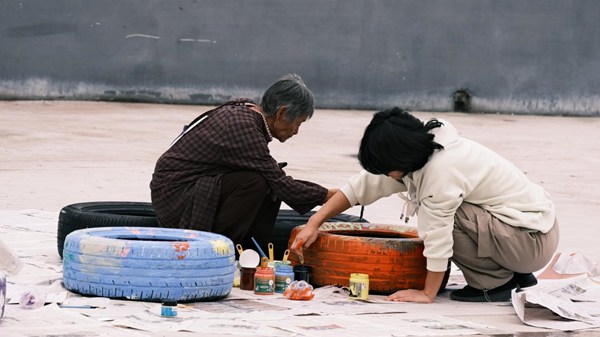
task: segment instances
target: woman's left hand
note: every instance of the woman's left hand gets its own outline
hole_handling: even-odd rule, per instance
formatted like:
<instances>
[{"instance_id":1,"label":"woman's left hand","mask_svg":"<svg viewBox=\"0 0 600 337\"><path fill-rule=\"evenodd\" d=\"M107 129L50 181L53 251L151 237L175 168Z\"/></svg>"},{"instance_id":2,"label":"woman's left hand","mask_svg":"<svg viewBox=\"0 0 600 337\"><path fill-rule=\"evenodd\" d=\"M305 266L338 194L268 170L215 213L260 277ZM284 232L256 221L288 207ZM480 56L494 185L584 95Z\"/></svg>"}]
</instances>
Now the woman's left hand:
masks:
<instances>
[{"instance_id":1,"label":"woman's left hand","mask_svg":"<svg viewBox=\"0 0 600 337\"><path fill-rule=\"evenodd\" d=\"M433 303L443 281L446 272L434 272L428 270L425 282L425 286L423 290L410 289L404 290L400 290L388 296L386 300L401 302Z\"/></svg>"}]
</instances>

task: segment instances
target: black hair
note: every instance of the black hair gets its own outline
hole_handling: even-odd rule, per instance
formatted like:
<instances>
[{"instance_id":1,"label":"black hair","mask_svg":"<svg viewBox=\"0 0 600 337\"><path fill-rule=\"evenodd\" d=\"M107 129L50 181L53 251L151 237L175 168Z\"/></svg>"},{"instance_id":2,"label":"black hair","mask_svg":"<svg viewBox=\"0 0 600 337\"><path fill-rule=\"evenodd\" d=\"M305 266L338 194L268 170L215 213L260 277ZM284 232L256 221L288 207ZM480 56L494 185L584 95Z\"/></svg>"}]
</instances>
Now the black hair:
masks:
<instances>
[{"instance_id":1,"label":"black hair","mask_svg":"<svg viewBox=\"0 0 600 337\"><path fill-rule=\"evenodd\" d=\"M394 108L381 111L375 113L370 123L366 128L360 144L358 158L362 167L370 173L387 175L392 171L398 170L406 174L421 169L427 162L434 150L443 149L443 146L433 141L434 136L430 131L444 124L433 118L425 123L406 111L394 106Z\"/></svg>"}]
</instances>

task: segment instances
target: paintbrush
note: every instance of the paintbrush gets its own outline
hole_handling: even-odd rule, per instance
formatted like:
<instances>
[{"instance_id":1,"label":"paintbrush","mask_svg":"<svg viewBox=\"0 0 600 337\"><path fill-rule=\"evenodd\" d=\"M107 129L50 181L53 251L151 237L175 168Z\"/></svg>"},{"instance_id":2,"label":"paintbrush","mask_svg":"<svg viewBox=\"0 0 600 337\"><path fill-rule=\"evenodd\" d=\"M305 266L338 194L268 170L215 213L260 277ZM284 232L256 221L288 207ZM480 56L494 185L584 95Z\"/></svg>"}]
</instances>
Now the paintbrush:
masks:
<instances>
[{"instance_id":1,"label":"paintbrush","mask_svg":"<svg viewBox=\"0 0 600 337\"><path fill-rule=\"evenodd\" d=\"M104 306L86 305L57 305L61 308L66 308L85 309L105 309L105 307Z\"/></svg>"},{"instance_id":2,"label":"paintbrush","mask_svg":"<svg viewBox=\"0 0 600 337\"><path fill-rule=\"evenodd\" d=\"M267 257L267 256L258 244L256 240L255 241L254 237L251 237L251 239L257 248L257 249L262 257Z\"/></svg>"}]
</instances>

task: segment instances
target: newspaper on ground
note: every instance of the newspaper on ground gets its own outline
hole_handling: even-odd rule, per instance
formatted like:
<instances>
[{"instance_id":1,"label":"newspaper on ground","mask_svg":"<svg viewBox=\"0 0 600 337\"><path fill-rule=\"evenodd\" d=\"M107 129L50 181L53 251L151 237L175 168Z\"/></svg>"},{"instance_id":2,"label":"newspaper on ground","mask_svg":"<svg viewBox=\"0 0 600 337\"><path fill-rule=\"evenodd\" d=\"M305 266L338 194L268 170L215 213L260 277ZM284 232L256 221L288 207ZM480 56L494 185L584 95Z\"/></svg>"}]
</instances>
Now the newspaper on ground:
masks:
<instances>
[{"instance_id":1,"label":"newspaper on ground","mask_svg":"<svg viewBox=\"0 0 600 337\"><path fill-rule=\"evenodd\" d=\"M512 303L519 318L526 324L533 326L566 331L588 329L600 327L600 297L599 268L591 261L581 254L557 254L545 271L541 273L544 282L520 292L512 292Z\"/></svg>"},{"instance_id":2,"label":"newspaper on ground","mask_svg":"<svg viewBox=\"0 0 600 337\"><path fill-rule=\"evenodd\" d=\"M152 336L169 333L251 336L343 336L445 336L485 334L507 332L496 327L468 322L469 317L485 315L514 315L515 310L525 324L562 330L574 330L598 326L598 300L597 283L579 268L573 269L575 262L589 270L590 262L581 256L569 255L578 261L566 261L560 272L575 272L579 274L564 280L560 286L543 279L534 289L542 293L524 292L515 294L512 305L508 303L470 303L450 301L447 290L432 304L387 302L386 296L370 294L368 300L351 300L345 287L326 286L314 289L315 299L308 301L291 301L278 294L263 297L235 287L224 300L178 304L178 316L169 318L160 317L161 303L156 303L83 296L67 291L62 286L62 263L56 251L56 232L57 214L35 210L18 211L0 211L0 236L9 249L21 259L22 269L6 278L9 303L0 325L2 336L45 336L59 334L63 335L108 337L126 335L133 337ZM17 301L21 293L35 290L43 294L45 305L37 309L22 309ZM562 316L547 308L562 312ZM553 270L554 275L565 276ZM463 286L455 283L451 287Z\"/></svg>"}]
</instances>

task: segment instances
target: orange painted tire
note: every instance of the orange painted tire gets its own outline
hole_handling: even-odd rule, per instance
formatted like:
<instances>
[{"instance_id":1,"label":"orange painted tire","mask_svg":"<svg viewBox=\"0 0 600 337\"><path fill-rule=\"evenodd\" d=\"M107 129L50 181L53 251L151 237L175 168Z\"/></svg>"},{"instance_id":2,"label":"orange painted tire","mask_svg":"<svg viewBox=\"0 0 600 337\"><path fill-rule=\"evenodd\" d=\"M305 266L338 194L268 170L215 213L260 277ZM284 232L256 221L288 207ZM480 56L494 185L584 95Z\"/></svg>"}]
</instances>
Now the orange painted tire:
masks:
<instances>
[{"instance_id":1,"label":"orange painted tire","mask_svg":"<svg viewBox=\"0 0 600 337\"><path fill-rule=\"evenodd\" d=\"M328 285L349 286L350 273L363 273L369 275L369 292L375 294L390 294L398 290L409 289L423 289L427 272L426 267L426 260L423 254L424 246L422 240L418 238L416 228L408 226L365 223L334 223L326 222L320 228L318 238L312 246L303 250L304 264L312 268L311 283L316 287ZM297 226L292 231L288 243L289 247L303 226ZM290 260L293 265L299 264L299 257L291 253ZM440 289L444 289L447 284L448 272Z\"/></svg>"}]
</instances>

